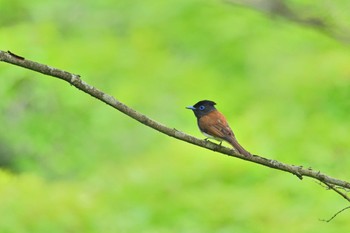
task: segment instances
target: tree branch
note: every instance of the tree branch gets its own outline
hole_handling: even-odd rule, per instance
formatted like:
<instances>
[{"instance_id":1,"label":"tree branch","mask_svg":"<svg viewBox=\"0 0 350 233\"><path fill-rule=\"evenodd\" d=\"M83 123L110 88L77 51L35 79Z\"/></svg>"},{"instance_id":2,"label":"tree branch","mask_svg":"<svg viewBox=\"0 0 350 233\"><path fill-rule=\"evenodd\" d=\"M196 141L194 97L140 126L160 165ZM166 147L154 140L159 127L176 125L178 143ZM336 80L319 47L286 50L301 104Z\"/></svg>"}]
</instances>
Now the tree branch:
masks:
<instances>
[{"instance_id":1,"label":"tree branch","mask_svg":"<svg viewBox=\"0 0 350 233\"><path fill-rule=\"evenodd\" d=\"M305 168L302 166L289 165L278 161L269 159L256 155L246 156L239 154L232 149L221 146L211 142L199 139L184 133L176 129L167 127L132 109L111 96L84 82L79 75L74 74L26 59L13 53L0 50L0 61L8 63L28 69L66 81L80 90L111 106L116 109L141 123L167 135L192 144L217 152L248 161L295 175L301 180L304 176L315 179L325 184L350 202L348 197L343 193L339 193L339 191L333 187L341 187L346 189L350 189L350 184L349 182L332 177L310 168Z\"/></svg>"},{"instance_id":2,"label":"tree branch","mask_svg":"<svg viewBox=\"0 0 350 233\"><path fill-rule=\"evenodd\" d=\"M303 15L303 13L297 10L290 7L285 0L222 0L225 2L237 6L249 8L268 15L274 17L280 17L295 23L315 29L334 39L344 43L350 43L350 33L349 28L340 27L329 22L326 18L316 14L313 16L309 16Z\"/></svg>"}]
</instances>

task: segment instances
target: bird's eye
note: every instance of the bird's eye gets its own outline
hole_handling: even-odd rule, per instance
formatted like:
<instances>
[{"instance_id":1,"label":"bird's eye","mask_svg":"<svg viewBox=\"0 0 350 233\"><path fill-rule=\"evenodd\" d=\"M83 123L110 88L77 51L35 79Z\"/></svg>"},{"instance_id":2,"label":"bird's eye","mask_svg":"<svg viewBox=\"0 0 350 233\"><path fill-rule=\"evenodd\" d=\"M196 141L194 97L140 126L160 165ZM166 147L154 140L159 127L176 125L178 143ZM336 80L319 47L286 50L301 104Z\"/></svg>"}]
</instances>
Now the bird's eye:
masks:
<instances>
[{"instance_id":1,"label":"bird's eye","mask_svg":"<svg viewBox=\"0 0 350 233\"><path fill-rule=\"evenodd\" d=\"M205 108L205 106L201 105L199 108L199 110L204 110Z\"/></svg>"}]
</instances>

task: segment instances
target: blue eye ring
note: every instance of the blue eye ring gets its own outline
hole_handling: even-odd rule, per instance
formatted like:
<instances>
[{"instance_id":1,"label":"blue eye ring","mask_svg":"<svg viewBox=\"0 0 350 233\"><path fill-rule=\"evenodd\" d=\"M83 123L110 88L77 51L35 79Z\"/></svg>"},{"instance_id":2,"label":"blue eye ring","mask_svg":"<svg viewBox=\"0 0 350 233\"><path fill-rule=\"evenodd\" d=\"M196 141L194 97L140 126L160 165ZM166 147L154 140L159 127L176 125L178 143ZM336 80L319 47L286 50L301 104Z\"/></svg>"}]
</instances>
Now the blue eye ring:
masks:
<instances>
[{"instance_id":1,"label":"blue eye ring","mask_svg":"<svg viewBox=\"0 0 350 233\"><path fill-rule=\"evenodd\" d=\"M203 106L202 104L199 108L199 110L204 110L205 108L204 104Z\"/></svg>"}]
</instances>

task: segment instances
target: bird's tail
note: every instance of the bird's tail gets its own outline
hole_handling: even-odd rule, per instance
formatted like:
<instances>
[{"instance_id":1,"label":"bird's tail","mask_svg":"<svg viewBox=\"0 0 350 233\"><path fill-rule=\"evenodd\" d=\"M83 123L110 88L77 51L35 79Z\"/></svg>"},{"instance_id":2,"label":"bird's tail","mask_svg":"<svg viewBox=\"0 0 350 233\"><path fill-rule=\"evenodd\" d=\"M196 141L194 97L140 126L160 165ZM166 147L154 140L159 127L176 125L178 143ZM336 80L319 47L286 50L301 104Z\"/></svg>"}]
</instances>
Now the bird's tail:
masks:
<instances>
[{"instance_id":1,"label":"bird's tail","mask_svg":"<svg viewBox=\"0 0 350 233\"><path fill-rule=\"evenodd\" d=\"M251 156L251 153L244 149L238 142L235 137L231 137L227 140L234 148L235 149L241 154L247 156Z\"/></svg>"}]
</instances>

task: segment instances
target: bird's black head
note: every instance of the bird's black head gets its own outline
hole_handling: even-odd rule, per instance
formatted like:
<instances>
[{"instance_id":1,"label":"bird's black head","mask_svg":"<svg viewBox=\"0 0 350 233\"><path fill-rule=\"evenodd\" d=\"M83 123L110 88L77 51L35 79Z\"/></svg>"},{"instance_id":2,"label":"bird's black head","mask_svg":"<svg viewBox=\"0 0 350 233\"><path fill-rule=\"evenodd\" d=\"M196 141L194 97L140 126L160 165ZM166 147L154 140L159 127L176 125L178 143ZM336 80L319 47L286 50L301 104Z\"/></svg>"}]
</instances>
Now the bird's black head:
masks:
<instances>
[{"instance_id":1,"label":"bird's black head","mask_svg":"<svg viewBox=\"0 0 350 233\"><path fill-rule=\"evenodd\" d=\"M188 109L194 110L193 111L194 113L197 118L199 118L207 114L212 111L216 110L217 109L213 106L217 104L216 103L212 101L208 100L202 100L195 104L196 105L185 107Z\"/></svg>"}]
</instances>

